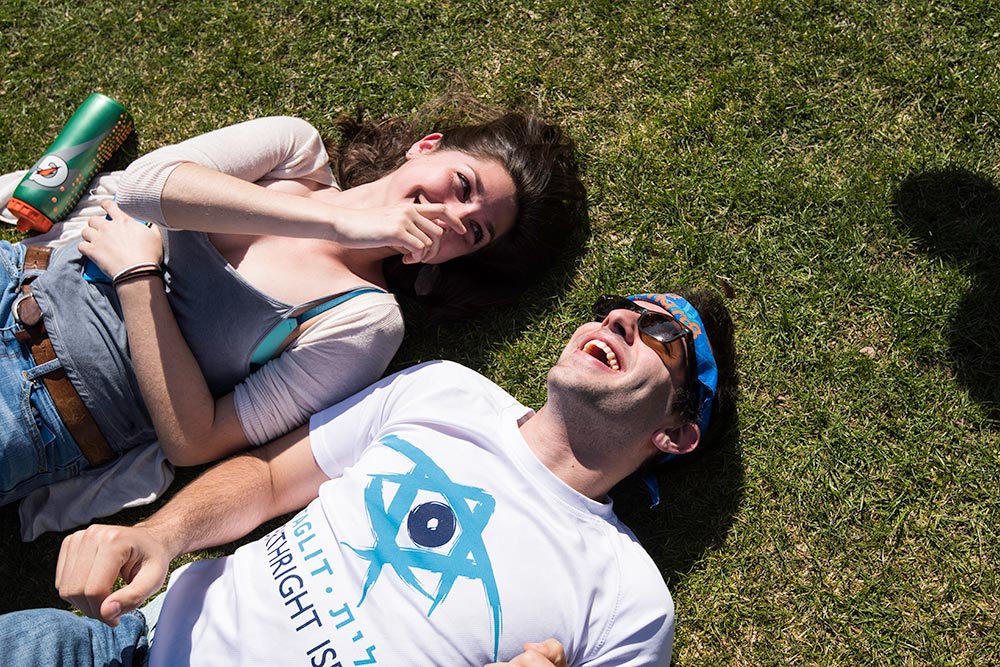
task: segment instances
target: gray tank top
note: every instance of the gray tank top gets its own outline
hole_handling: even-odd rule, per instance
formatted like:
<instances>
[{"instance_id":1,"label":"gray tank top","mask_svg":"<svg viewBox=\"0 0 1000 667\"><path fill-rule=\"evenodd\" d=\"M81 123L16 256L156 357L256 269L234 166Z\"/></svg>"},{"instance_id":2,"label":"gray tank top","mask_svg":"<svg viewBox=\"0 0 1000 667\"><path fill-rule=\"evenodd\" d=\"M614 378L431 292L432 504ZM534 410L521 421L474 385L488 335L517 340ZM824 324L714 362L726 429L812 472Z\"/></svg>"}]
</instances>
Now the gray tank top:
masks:
<instances>
[{"instance_id":1,"label":"gray tank top","mask_svg":"<svg viewBox=\"0 0 1000 667\"><path fill-rule=\"evenodd\" d=\"M126 332L117 295L111 284L86 282L81 276L85 261L73 242L55 251L49 268L33 282L33 291L42 311L55 353L111 446L119 452L155 439L155 433L137 383L128 353ZM164 268L168 300L178 324L197 361L215 398L229 392L249 374L250 358L260 341L283 319L299 315L323 299L294 306L270 298L245 281L210 242L206 233L162 229L164 242Z\"/></svg>"}]
</instances>

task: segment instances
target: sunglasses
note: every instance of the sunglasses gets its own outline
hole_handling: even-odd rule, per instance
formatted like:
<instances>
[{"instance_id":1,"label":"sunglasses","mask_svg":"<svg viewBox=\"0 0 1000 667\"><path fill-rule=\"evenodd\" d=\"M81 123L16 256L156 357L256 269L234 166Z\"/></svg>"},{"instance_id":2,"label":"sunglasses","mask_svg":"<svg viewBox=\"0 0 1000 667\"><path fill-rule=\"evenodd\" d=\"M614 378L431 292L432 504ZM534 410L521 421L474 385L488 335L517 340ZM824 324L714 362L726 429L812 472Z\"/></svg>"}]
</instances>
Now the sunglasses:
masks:
<instances>
[{"instance_id":1,"label":"sunglasses","mask_svg":"<svg viewBox=\"0 0 1000 667\"><path fill-rule=\"evenodd\" d=\"M697 363L693 343L694 336L692 331L671 314L649 310L622 296L614 295L601 295L593 305L593 313L596 321L603 321L612 311L621 309L639 313L638 327L641 340L659 356L664 364L669 369L674 358L670 353L670 344L680 339L685 339L685 349L688 365L687 381L691 382L696 378Z\"/></svg>"}]
</instances>

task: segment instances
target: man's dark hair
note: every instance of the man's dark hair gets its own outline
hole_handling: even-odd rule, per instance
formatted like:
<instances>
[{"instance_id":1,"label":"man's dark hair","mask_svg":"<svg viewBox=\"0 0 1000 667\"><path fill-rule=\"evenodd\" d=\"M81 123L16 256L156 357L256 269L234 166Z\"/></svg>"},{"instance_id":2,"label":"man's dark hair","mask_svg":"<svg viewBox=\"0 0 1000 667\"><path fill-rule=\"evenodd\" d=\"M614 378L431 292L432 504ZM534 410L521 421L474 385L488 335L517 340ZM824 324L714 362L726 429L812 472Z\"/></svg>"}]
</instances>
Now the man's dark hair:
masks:
<instances>
[{"instance_id":1,"label":"man's dark hair","mask_svg":"<svg viewBox=\"0 0 1000 667\"><path fill-rule=\"evenodd\" d=\"M718 372L718 382L707 433L702 433L696 453L711 449L731 427L735 417L738 383L733 322L723 296L714 290L704 289L678 289L673 292L688 301L699 312L716 361ZM696 392L691 389L695 378L690 378L687 387L679 392L675 400L675 408L687 419L693 422L697 420L698 408L695 401Z\"/></svg>"}]
</instances>

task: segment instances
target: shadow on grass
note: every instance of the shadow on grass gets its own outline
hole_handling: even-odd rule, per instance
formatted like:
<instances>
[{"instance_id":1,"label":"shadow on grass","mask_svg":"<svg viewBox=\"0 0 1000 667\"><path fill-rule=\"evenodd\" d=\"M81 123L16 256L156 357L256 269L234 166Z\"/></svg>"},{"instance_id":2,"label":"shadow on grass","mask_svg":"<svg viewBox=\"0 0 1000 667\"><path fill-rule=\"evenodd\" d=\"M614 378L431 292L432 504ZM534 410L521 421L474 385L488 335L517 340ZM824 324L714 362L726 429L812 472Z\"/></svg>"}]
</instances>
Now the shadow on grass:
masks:
<instances>
[{"instance_id":1,"label":"shadow on grass","mask_svg":"<svg viewBox=\"0 0 1000 667\"><path fill-rule=\"evenodd\" d=\"M689 461L678 460L666 466L658 475L662 502L655 508L649 508L650 496L639 480L630 480L614 490L615 510L620 519L631 528L656 563L669 587L675 590L686 574L693 570L706 552L721 547L731 527L744 493L744 476L738 429L733 426L716 447Z\"/></svg>"},{"instance_id":2,"label":"shadow on grass","mask_svg":"<svg viewBox=\"0 0 1000 667\"><path fill-rule=\"evenodd\" d=\"M899 219L927 253L969 269L972 287L963 298L949 329L949 347L957 378L967 388L971 397L982 405L993 420L1000 420L1000 263L1000 192L990 179L960 168L951 168L912 175L903 181L894 196L893 201Z\"/></svg>"}]
</instances>

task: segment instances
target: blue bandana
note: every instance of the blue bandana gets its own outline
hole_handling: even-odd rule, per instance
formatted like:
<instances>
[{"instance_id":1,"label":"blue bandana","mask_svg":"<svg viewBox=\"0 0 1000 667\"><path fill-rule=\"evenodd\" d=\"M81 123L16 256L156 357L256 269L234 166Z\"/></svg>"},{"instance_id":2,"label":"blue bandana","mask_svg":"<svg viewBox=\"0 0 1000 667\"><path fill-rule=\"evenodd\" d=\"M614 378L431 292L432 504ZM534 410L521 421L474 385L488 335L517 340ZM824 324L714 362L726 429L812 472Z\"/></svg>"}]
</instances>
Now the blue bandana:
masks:
<instances>
[{"instance_id":1,"label":"blue bandana","mask_svg":"<svg viewBox=\"0 0 1000 667\"><path fill-rule=\"evenodd\" d=\"M704 325L697 310L686 300L675 294L656 294L649 293L628 296L631 301L646 301L657 305L666 310L691 331L696 361L696 379L693 387L697 409L697 424L702 435L707 432L718 381L717 365L708 340ZM653 508L661 501L656 476L651 473L645 476L644 481L650 492ZM666 453L660 462L665 462L679 455Z\"/></svg>"}]
</instances>

